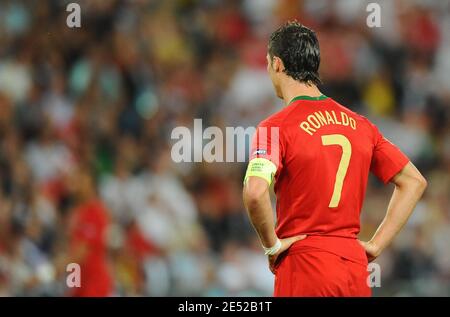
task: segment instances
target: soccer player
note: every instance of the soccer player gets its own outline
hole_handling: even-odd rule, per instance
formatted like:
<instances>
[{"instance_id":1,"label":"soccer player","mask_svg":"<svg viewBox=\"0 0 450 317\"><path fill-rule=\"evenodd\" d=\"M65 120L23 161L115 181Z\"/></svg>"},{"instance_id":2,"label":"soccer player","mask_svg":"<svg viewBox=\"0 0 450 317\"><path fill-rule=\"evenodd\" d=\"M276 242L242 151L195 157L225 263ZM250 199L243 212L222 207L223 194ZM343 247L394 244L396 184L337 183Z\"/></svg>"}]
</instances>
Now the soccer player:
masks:
<instances>
[{"instance_id":1,"label":"soccer player","mask_svg":"<svg viewBox=\"0 0 450 317\"><path fill-rule=\"evenodd\" d=\"M320 82L318 72L320 61L319 45L315 32L297 22L289 22L278 29L270 36L267 58L267 68L277 96L285 101L286 107L259 124L253 140L249 163L244 181L243 199L250 219L268 256L270 270L275 274L275 296L371 296L371 291L366 281L368 276L367 264L378 256L388 246L407 220L426 187L426 180L403 153L383 136L374 124L364 117L348 109L320 92L317 86ZM360 229L360 214L367 185L369 170L384 183L394 182L395 188L384 219L369 242L359 241L357 237ZM276 198L276 229L268 190L273 181Z\"/></svg>"},{"instance_id":2,"label":"soccer player","mask_svg":"<svg viewBox=\"0 0 450 317\"><path fill-rule=\"evenodd\" d=\"M113 281L108 262L107 232L109 224L109 215L103 203L97 198L94 180L88 171L81 169L74 177L73 186L74 194L78 200L78 204L71 215L70 232L70 262L80 264L80 287L71 288L68 295L76 297L104 297L113 295Z\"/></svg>"}]
</instances>

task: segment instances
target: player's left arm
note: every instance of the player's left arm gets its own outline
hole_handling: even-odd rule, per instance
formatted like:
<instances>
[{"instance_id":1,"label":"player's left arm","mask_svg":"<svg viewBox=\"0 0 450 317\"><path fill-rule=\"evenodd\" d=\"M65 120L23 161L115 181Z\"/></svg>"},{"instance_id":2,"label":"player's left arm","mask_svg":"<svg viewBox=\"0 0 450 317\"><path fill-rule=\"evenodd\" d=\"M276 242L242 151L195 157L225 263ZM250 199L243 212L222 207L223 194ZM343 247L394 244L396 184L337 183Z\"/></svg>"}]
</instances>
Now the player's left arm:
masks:
<instances>
[{"instance_id":1,"label":"player's left arm","mask_svg":"<svg viewBox=\"0 0 450 317\"><path fill-rule=\"evenodd\" d=\"M255 176L249 176L244 184L243 197L244 202L249 218L257 233L264 247L269 247L274 246L277 242L277 236L275 232L275 226L273 212L270 199L269 188L269 183L263 178Z\"/></svg>"},{"instance_id":2,"label":"player's left arm","mask_svg":"<svg viewBox=\"0 0 450 317\"><path fill-rule=\"evenodd\" d=\"M275 226L273 213L269 190L276 168L273 163L266 159L259 158L250 161L247 171L244 183L243 196L244 204L248 214L249 218L259 237L266 254L269 258L269 268L275 274L275 264L279 255L285 251L295 242L305 238L305 235L291 237L284 239L279 239L276 234L275 230Z\"/></svg>"}]
</instances>

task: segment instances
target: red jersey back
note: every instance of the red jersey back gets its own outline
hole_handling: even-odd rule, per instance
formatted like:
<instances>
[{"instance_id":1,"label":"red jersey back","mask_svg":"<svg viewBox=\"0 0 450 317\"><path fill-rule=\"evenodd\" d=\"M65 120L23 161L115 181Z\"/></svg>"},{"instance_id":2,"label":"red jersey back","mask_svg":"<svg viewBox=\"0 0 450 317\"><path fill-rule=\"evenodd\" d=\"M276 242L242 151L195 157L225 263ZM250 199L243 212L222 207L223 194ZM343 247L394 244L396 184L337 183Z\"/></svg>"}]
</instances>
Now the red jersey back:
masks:
<instances>
[{"instance_id":1,"label":"red jersey back","mask_svg":"<svg viewBox=\"0 0 450 317\"><path fill-rule=\"evenodd\" d=\"M71 237L71 246L74 252L81 246L87 248L86 254L82 262L79 263L81 270L81 287L72 289L71 296L82 297L103 297L112 295L113 291L113 284L111 274L108 263L108 248L106 239L107 231L109 224L109 214L101 201L95 199L86 202L75 209L72 220L72 225L70 233Z\"/></svg>"},{"instance_id":2,"label":"red jersey back","mask_svg":"<svg viewBox=\"0 0 450 317\"><path fill-rule=\"evenodd\" d=\"M316 97L299 96L279 112L265 120L259 125L253 141L250 160L257 157L269 159L277 166L274 189L277 199L277 225L276 230L278 237L284 238L307 233L308 238L297 243L292 247L290 252L311 247L323 249L360 262L366 260L363 251L355 241L360 229L360 213L365 195L369 171L373 172L379 179L386 183L408 163L408 158L395 146L384 138L375 126L364 117L349 110L326 96ZM278 140L272 141L274 134ZM270 133L275 128L276 134Z\"/></svg>"}]
</instances>

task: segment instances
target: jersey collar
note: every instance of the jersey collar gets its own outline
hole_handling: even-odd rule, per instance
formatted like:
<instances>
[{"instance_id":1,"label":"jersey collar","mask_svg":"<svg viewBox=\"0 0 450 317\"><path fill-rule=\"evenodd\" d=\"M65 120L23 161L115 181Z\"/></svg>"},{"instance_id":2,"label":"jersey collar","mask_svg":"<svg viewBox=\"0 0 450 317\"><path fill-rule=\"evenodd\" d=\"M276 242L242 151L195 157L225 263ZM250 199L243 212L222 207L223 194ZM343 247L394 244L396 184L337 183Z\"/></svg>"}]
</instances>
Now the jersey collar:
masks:
<instances>
[{"instance_id":1,"label":"jersey collar","mask_svg":"<svg viewBox=\"0 0 450 317\"><path fill-rule=\"evenodd\" d=\"M327 98L329 98L323 94L317 97L307 96L306 95L302 96L298 96L292 99L290 103L288 104L290 104L296 101L301 100L318 101L323 100Z\"/></svg>"}]
</instances>

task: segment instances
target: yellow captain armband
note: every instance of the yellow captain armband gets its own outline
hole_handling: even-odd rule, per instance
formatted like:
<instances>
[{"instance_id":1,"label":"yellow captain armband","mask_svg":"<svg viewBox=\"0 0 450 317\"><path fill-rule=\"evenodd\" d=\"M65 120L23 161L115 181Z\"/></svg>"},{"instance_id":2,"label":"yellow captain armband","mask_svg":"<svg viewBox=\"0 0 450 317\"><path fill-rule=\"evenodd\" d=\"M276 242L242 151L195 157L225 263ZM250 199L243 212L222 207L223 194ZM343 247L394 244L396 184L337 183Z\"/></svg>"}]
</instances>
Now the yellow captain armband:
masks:
<instances>
[{"instance_id":1,"label":"yellow captain armband","mask_svg":"<svg viewBox=\"0 0 450 317\"><path fill-rule=\"evenodd\" d=\"M244 181L244 185L249 177L254 176L259 177L264 179L271 185L274 176L276 172L277 168L275 164L269 160L264 158L253 158L249 163L245 176Z\"/></svg>"}]
</instances>

